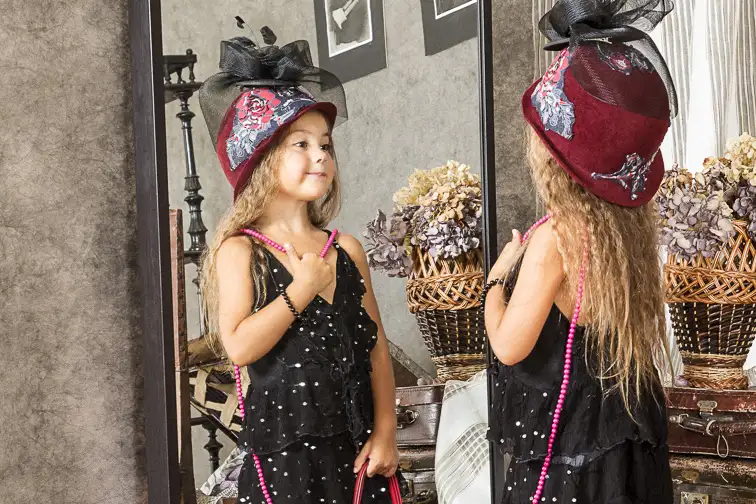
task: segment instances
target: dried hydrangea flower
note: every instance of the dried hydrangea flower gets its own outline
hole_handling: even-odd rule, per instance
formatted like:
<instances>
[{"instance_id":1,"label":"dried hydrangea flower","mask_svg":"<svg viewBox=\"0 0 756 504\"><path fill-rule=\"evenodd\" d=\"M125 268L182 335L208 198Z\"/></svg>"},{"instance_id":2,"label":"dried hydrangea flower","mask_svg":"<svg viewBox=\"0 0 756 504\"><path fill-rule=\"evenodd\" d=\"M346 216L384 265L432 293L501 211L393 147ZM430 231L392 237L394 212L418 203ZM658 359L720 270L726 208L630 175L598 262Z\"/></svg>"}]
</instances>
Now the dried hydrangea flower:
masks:
<instances>
[{"instance_id":1,"label":"dried hydrangea flower","mask_svg":"<svg viewBox=\"0 0 756 504\"><path fill-rule=\"evenodd\" d=\"M756 186L748 184L744 184L739 187L738 196L733 205L733 210L736 216L749 222L748 228L747 228L749 237L753 240L756 240Z\"/></svg>"},{"instance_id":2,"label":"dried hydrangea flower","mask_svg":"<svg viewBox=\"0 0 756 504\"><path fill-rule=\"evenodd\" d=\"M697 173L694 178L687 170L675 166L665 174L657 199L661 223L661 240L671 254L679 254L689 259L697 255L711 257L718 251L722 244L727 242L735 231L731 221L732 210L728 203L723 189L715 190L716 187L727 187L726 175L715 166L715 162L710 162L706 173Z\"/></svg>"},{"instance_id":3,"label":"dried hydrangea flower","mask_svg":"<svg viewBox=\"0 0 756 504\"><path fill-rule=\"evenodd\" d=\"M412 244L428 251L432 257L453 258L476 249L480 247L482 231L482 219L471 216L462 221L452 220L438 223L434 223L428 219L428 213L418 212L414 221L416 232L412 239Z\"/></svg>"},{"instance_id":4,"label":"dried hydrangea flower","mask_svg":"<svg viewBox=\"0 0 756 504\"><path fill-rule=\"evenodd\" d=\"M407 223L403 219L393 217L389 221L382 211L378 210L376 218L367 225L367 229L363 234L367 241L366 252L369 265L372 269L385 272L390 277L408 277L412 268L412 261L404 246L404 241L407 231Z\"/></svg>"},{"instance_id":5,"label":"dried hydrangea flower","mask_svg":"<svg viewBox=\"0 0 756 504\"><path fill-rule=\"evenodd\" d=\"M396 204L394 212L388 220L382 212L368 225L364 235L369 240L368 257L371 267L387 272L391 276L407 276L411 268L411 247L418 247L429 252L432 257L453 258L480 247L482 232L482 193L479 175L470 173L470 167L452 160L443 165L429 170L417 170L408 177L408 185L394 192L393 199Z\"/></svg>"}]
</instances>

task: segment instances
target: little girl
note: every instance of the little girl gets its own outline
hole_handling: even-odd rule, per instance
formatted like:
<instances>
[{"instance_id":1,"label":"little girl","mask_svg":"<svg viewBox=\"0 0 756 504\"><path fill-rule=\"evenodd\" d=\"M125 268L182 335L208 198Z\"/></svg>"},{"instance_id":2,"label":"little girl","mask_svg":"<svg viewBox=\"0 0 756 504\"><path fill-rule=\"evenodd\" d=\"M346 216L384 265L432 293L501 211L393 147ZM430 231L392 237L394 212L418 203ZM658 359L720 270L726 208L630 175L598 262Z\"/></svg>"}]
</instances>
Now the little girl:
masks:
<instances>
[{"instance_id":1,"label":"little girl","mask_svg":"<svg viewBox=\"0 0 756 504\"><path fill-rule=\"evenodd\" d=\"M665 171L659 149L675 110L675 94L663 60L644 33L629 24L647 27L659 21L667 11L664 1L635 2L638 12L624 11L623 2L561 1L541 20L541 29L551 41L549 49L562 49L545 75L522 95L523 114L530 126L528 159L536 188L549 213L522 240L517 230L491 270L484 303L486 330L498 362L491 367L495 387L489 438L512 458L503 483L502 503L672 504L672 487L668 456L665 399L655 364L669 362L666 342L663 291L656 231L657 212L652 200ZM642 13L658 16L642 19Z\"/></svg>"},{"instance_id":2,"label":"little girl","mask_svg":"<svg viewBox=\"0 0 756 504\"><path fill-rule=\"evenodd\" d=\"M368 464L363 502L391 503L393 488L387 479L397 470L395 388L387 342L371 283L365 252L356 238L323 229L337 214L341 198L330 132L338 115L345 116L343 91L335 77L313 67L305 42L259 48L247 38L236 38L222 43L221 72L206 81L199 97L224 172L234 188L234 204L219 224L202 264L202 290L210 337L218 337L232 363L246 367L251 381L241 406L244 422L238 443L248 453L239 480L239 503L315 503L346 504L352 502L357 471ZM339 104L315 100L309 89L326 93Z\"/></svg>"}]
</instances>

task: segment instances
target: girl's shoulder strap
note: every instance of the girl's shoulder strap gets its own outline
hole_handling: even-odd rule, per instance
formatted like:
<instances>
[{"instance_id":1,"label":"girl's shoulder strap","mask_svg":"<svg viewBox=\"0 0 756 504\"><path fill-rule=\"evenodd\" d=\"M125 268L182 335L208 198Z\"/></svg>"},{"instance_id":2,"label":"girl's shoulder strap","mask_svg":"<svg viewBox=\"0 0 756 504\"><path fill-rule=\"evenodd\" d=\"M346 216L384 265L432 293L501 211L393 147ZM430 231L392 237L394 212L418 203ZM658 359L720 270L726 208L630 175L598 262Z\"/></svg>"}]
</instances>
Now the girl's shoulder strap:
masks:
<instances>
[{"instance_id":1,"label":"girl's shoulder strap","mask_svg":"<svg viewBox=\"0 0 756 504\"><path fill-rule=\"evenodd\" d=\"M321 253L321 257L325 257L328 251L335 241L338 235L338 229L334 229L332 232L326 229L322 230L327 233L329 237Z\"/></svg>"}]
</instances>

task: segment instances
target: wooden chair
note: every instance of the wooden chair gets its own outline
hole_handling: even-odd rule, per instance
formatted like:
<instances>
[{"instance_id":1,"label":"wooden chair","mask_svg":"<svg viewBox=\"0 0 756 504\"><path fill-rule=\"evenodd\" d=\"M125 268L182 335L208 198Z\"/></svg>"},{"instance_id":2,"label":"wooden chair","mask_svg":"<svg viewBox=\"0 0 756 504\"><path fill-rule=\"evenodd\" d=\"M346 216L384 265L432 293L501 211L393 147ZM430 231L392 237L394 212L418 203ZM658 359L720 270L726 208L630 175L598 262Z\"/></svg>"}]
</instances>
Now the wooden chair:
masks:
<instances>
[{"instance_id":1,"label":"wooden chair","mask_svg":"<svg viewBox=\"0 0 756 504\"><path fill-rule=\"evenodd\" d=\"M171 271L172 281L174 340L178 435L178 441L181 488L181 504L196 504L196 488L195 488L191 434L190 390L187 363L187 336L183 232L182 213L180 209L170 209L169 214Z\"/></svg>"}]
</instances>

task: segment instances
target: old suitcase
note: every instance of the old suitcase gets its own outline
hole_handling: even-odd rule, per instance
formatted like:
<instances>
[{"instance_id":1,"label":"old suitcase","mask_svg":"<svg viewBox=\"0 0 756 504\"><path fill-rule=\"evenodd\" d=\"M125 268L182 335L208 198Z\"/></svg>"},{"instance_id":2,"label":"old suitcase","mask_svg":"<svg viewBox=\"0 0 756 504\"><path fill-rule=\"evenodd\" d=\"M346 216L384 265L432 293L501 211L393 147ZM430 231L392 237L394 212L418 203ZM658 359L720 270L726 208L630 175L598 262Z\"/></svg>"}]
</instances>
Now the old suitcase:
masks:
<instances>
[{"instance_id":1,"label":"old suitcase","mask_svg":"<svg viewBox=\"0 0 756 504\"><path fill-rule=\"evenodd\" d=\"M668 388L669 445L671 453L715 455L722 458L735 457L756 458L756 390L721 391L717 390L684 388Z\"/></svg>"},{"instance_id":2,"label":"old suitcase","mask_svg":"<svg viewBox=\"0 0 756 504\"><path fill-rule=\"evenodd\" d=\"M733 459L723 460L716 457L681 455L671 457L670 462L674 486L674 504L756 504L756 461L741 459Z\"/></svg>"},{"instance_id":3,"label":"old suitcase","mask_svg":"<svg viewBox=\"0 0 756 504\"><path fill-rule=\"evenodd\" d=\"M403 490L403 504L437 504L437 498L435 482L435 446L417 447L400 448L400 468L407 484Z\"/></svg>"},{"instance_id":4,"label":"old suitcase","mask_svg":"<svg viewBox=\"0 0 756 504\"><path fill-rule=\"evenodd\" d=\"M444 384L436 385L409 387L398 387L396 392L397 398L397 444L401 447L435 445L437 435L444 390Z\"/></svg>"},{"instance_id":5,"label":"old suitcase","mask_svg":"<svg viewBox=\"0 0 756 504\"><path fill-rule=\"evenodd\" d=\"M405 504L437 504L437 497L435 483L435 448L444 391L444 384L436 385L397 388L397 440L400 458L400 468L407 482L406 486L403 490Z\"/></svg>"}]
</instances>

